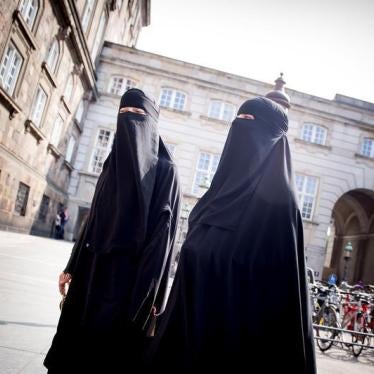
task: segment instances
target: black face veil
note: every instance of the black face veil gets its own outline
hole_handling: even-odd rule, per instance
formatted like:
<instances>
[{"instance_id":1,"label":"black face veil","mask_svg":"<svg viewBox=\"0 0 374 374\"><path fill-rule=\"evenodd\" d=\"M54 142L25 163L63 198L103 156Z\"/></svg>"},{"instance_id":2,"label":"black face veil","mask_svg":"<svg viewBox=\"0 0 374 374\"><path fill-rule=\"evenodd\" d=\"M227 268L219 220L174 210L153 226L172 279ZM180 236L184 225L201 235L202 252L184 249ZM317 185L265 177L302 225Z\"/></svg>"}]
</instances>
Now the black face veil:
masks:
<instances>
[{"instance_id":1,"label":"black face veil","mask_svg":"<svg viewBox=\"0 0 374 374\"><path fill-rule=\"evenodd\" d=\"M88 224L90 241L87 246L96 253L101 253L127 249L137 250L143 245L146 236L148 215L156 177L159 143L159 136L157 127L158 109L152 101L139 90L133 89L126 92L121 99L121 107L132 107L143 109L145 114L129 112L118 113L117 128L112 150L104 165L104 169L100 177L93 201Z\"/></svg>"},{"instance_id":2,"label":"black face veil","mask_svg":"<svg viewBox=\"0 0 374 374\"><path fill-rule=\"evenodd\" d=\"M261 97L246 101L240 108L238 114L250 114L254 116L254 120L236 118L231 126L217 170L209 189L196 205L190 214L189 221L191 225L198 222L233 230L237 227L242 211L254 192L262 175L264 164L273 151L276 144L287 131L288 127L288 118L278 105L267 99Z\"/></svg>"}]
</instances>

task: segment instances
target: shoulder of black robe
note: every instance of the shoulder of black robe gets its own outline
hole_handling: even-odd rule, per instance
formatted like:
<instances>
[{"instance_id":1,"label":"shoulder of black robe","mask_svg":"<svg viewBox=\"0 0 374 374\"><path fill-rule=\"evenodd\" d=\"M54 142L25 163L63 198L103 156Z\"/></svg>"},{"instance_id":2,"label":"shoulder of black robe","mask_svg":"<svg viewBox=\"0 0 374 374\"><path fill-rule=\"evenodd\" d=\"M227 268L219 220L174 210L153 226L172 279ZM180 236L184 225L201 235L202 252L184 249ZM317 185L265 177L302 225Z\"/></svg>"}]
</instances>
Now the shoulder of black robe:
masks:
<instances>
[{"instance_id":1,"label":"shoulder of black robe","mask_svg":"<svg viewBox=\"0 0 374 374\"><path fill-rule=\"evenodd\" d=\"M279 140L286 132L288 128L288 118L280 106L269 99L260 97L246 101L239 109L238 114L252 114L256 119L250 120L236 118L232 123L218 167L209 189L193 208L189 217L190 226L196 223L203 223L227 229L235 229L239 223L240 217L246 203L255 189L260 177L264 164ZM229 210L231 214L226 214Z\"/></svg>"},{"instance_id":2,"label":"shoulder of black robe","mask_svg":"<svg viewBox=\"0 0 374 374\"><path fill-rule=\"evenodd\" d=\"M167 297L167 288L171 262L180 209L181 195L181 190L176 165L160 137L159 144L159 151L156 181L150 211L148 226L149 231L144 249L140 257L139 268L134 289L132 302L133 308L131 314L135 323L139 325L143 330L147 330L153 310L158 314L163 312Z\"/></svg>"}]
</instances>

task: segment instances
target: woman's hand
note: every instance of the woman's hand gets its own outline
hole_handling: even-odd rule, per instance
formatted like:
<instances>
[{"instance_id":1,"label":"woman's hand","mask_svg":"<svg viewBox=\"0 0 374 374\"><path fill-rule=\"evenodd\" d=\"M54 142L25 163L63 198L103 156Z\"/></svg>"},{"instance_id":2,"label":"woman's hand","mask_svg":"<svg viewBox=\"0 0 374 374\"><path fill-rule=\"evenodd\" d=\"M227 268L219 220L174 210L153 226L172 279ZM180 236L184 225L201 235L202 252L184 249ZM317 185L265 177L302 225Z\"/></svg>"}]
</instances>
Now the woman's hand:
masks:
<instances>
[{"instance_id":1,"label":"woman's hand","mask_svg":"<svg viewBox=\"0 0 374 374\"><path fill-rule=\"evenodd\" d=\"M66 286L69 286L70 283L72 278L71 274L62 272L59 277L59 283L58 281L59 286L59 290L61 294L61 295L66 296L66 292L67 290Z\"/></svg>"}]
</instances>

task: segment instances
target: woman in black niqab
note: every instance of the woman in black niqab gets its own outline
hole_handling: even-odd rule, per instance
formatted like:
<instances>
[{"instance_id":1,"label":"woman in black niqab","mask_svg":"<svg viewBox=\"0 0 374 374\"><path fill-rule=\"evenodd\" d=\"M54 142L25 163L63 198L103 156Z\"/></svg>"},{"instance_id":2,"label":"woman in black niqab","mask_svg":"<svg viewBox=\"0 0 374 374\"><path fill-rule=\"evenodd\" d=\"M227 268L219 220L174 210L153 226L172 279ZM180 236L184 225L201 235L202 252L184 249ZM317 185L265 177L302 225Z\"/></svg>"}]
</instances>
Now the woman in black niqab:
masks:
<instances>
[{"instance_id":1,"label":"woman in black niqab","mask_svg":"<svg viewBox=\"0 0 374 374\"><path fill-rule=\"evenodd\" d=\"M189 231L181 251L178 269L166 309L146 358L146 364L154 369L161 369L165 372L215 372L250 373L254 370L269 373L274 371L303 374L316 373L312 326L309 309L305 267L302 220L294 193L290 153L287 137L288 120L285 112L279 105L265 98L256 98L247 101L240 107L237 118L233 121L216 174L209 189L192 210L189 220Z\"/></svg>"},{"instance_id":2,"label":"woman in black niqab","mask_svg":"<svg viewBox=\"0 0 374 374\"><path fill-rule=\"evenodd\" d=\"M180 199L180 188L175 165L158 133L157 124L159 110L156 104L139 89L130 89L122 96L112 151L105 162L97 184L90 212L64 272L72 278L62 310L56 334L44 363L50 373L71 372L88 373L119 372L137 365L153 315L161 311L165 298L168 275L178 216Z\"/></svg>"}]
</instances>

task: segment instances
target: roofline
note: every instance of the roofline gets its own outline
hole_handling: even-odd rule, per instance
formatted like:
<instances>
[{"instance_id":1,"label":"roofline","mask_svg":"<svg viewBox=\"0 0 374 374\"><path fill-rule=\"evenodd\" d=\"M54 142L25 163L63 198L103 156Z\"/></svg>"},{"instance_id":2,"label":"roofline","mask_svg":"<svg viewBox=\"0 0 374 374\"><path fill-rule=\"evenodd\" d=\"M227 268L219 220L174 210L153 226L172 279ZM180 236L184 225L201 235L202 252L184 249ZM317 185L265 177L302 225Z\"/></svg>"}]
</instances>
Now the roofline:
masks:
<instances>
[{"instance_id":1,"label":"roofline","mask_svg":"<svg viewBox=\"0 0 374 374\"><path fill-rule=\"evenodd\" d=\"M153 56L165 61L167 61L178 64L182 64L192 68L197 68L204 71L213 73L217 75L224 75L235 79L247 81L263 87L267 89L273 89L274 84L261 81L251 78L227 72L209 67L188 62L159 54L125 46L120 44L108 41L104 41L104 47L120 49L133 53L139 53L146 56ZM296 90L286 87L285 89L292 99L292 94L305 97L328 104L335 103L351 106L367 111L374 111L374 103L361 100L353 97L338 94L337 93L333 99L329 99ZM339 100L339 98L346 98L356 102L356 105L343 100Z\"/></svg>"}]
</instances>

